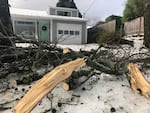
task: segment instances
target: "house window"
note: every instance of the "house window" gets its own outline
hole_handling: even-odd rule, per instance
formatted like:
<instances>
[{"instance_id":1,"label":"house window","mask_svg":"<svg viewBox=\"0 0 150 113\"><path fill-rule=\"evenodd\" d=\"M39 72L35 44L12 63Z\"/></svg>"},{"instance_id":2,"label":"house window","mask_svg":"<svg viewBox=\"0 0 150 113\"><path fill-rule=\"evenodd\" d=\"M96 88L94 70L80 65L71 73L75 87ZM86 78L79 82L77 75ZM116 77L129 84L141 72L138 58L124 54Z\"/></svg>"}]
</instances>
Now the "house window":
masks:
<instances>
[{"instance_id":1,"label":"house window","mask_svg":"<svg viewBox=\"0 0 150 113\"><path fill-rule=\"evenodd\" d=\"M15 34L25 36L23 37L30 38L35 38L35 22L29 21L15 21L14 24L15 30Z\"/></svg>"},{"instance_id":2,"label":"house window","mask_svg":"<svg viewBox=\"0 0 150 113\"><path fill-rule=\"evenodd\" d=\"M57 11L57 15L62 16L63 16L63 11Z\"/></svg>"},{"instance_id":3,"label":"house window","mask_svg":"<svg viewBox=\"0 0 150 113\"><path fill-rule=\"evenodd\" d=\"M75 31L75 35L80 35L80 32L79 31Z\"/></svg>"},{"instance_id":4,"label":"house window","mask_svg":"<svg viewBox=\"0 0 150 113\"><path fill-rule=\"evenodd\" d=\"M57 15L62 16L71 16L71 12L63 11L57 11Z\"/></svg>"},{"instance_id":5,"label":"house window","mask_svg":"<svg viewBox=\"0 0 150 113\"><path fill-rule=\"evenodd\" d=\"M70 35L74 35L74 31L70 31Z\"/></svg>"},{"instance_id":6,"label":"house window","mask_svg":"<svg viewBox=\"0 0 150 113\"><path fill-rule=\"evenodd\" d=\"M64 32L65 35L68 35L69 33L68 29L67 31L66 29Z\"/></svg>"},{"instance_id":7,"label":"house window","mask_svg":"<svg viewBox=\"0 0 150 113\"><path fill-rule=\"evenodd\" d=\"M71 16L71 12L64 12L64 16Z\"/></svg>"},{"instance_id":8,"label":"house window","mask_svg":"<svg viewBox=\"0 0 150 113\"><path fill-rule=\"evenodd\" d=\"M59 30L58 33L59 34L63 34L63 30Z\"/></svg>"}]
</instances>

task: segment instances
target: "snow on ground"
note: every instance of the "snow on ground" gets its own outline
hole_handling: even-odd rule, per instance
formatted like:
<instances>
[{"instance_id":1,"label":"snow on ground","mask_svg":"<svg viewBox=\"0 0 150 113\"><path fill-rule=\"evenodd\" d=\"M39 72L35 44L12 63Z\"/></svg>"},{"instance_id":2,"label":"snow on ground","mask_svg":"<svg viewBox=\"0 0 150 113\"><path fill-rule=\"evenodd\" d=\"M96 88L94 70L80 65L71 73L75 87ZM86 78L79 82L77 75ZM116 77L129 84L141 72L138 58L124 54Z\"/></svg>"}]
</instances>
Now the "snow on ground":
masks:
<instances>
[{"instance_id":1,"label":"snow on ground","mask_svg":"<svg viewBox=\"0 0 150 113\"><path fill-rule=\"evenodd\" d=\"M86 51L90 51L91 49L95 49L95 50L100 46L97 44L91 44L77 45L63 45L59 44L56 46L63 48L69 48L75 51L85 50Z\"/></svg>"},{"instance_id":2,"label":"snow on ground","mask_svg":"<svg viewBox=\"0 0 150 113\"><path fill-rule=\"evenodd\" d=\"M136 94L133 93L126 78L124 76L122 79L118 78L113 75L112 76L102 73L101 75L97 77L95 76L93 77L79 88L73 91L66 92L61 88L61 84L60 84L50 93L48 97L50 98L51 96L52 100L52 107L56 109L58 111L55 113L111 113L111 108L115 108L116 113L149 113L150 109L150 100L143 97L143 96ZM0 94L1 100L2 98L1 103L5 102L6 100L8 101L18 99L24 94L24 90L23 92L22 89L25 88L25 93L29 88L29 86L19 86L18 91L15 91L15 89L10 90L5 94ZM51 102L46 96L37 106L31 113L45 113L47 112L44 112L50 108L51 108ZM12 109L5 111L1 113L12 113ZM61 107L58 107L58 103L63 103ZM16 105L16 102L14 102L12 106ZM50 111L46 113L50 113L52 112Z\"/></svg>"},{"instance_id":3,"label":"snow on ground","mask_svg":"<svg viewBox=\"0 0 150 113\"><path fill-rule=\"evenodd\" d=\"M150 99L147 99L139 94L134 94L131 89L127 79L125 75L118 77L114 75L104 74L106 73L102 73L98 75L96 75L91 78L84 84L78 88L72 91L64 91L61 86L63 84L61 83L56 87L55 87L53 91L39 103L31 113L52 113L52 111L48 111L52 106L53 110L53 113L109 113L113 112L118 113L149 113L150 111ZM19 85L17 89L11 89L4 93L0 93L0 104L9 101L13 101L12 103L7 105L6 107L11 107L11 109L3 111L0 111L0 113L13 113L13 109L16 104L25 93L29 90L31 86L27 85L23 85L25 86L20 86ZM75 51L79 51L80 49L85 50L95 49L99 46L95 44L91 44L89 45L74 45L70 46L66 45L59 45L59 46L64 48L69 47ZM149 70L145 72L147 76L148 80L150 80L150 70Z\"/></svg>"}]
</instances>

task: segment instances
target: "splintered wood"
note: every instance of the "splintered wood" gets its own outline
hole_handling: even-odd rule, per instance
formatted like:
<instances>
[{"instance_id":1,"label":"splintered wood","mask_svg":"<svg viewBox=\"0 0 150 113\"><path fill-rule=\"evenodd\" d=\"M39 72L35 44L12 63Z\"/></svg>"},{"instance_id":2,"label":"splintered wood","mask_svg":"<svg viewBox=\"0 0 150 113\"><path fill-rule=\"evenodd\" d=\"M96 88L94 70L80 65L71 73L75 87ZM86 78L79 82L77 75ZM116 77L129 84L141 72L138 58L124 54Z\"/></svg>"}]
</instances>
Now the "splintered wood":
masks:
<instances>
[{"instance_id":1,"label":"splintered wood","mask_svg":"<svg viewBox=\"0 0 150 113\"><path fill-rule=\"evenodd\" d=\"M65 91L69 91L69 84L65 83L63 83L62 87Z\"/></svg>"},{"instance_id":2,"label":"splintered wood","mask_svg":"<svg viewBox=\"0 0 150 113\"><path fill-rule=\"evenodd\" d=\"M75 69L80 68L86 64L86 60L83 58L79 58L77 59L69 62L56 67L57 68L55 68L50 72L46 74L43 78L36 82L23 98L21 99L14 109L14 113L27 113L31 112L31 111L38 103L39 102L54 88L57 84L66 79L70 77L72 73Z\"/></svg>"},{"instance_id":3,"label":"splintered wood","mask_svg":"<svg viewBox=\"0 0 150 113\"><path fill-rule=\"evenodd\" d=\"M131 63L128 64L129 75L131 79L130 81L131 85L131 89L132 88L134 93L138 93L138 90L140 90L142 95L146 97L147 98L149 98L148 92L150 92L150 86L149 82L145 79L144 75L143 75L135 64Z\"/></svg>"},{"instance_id":4,"label":"splintered wood","mask_svg":"<svg viewBox=\"0 0 150 113\"><path fill-rule=\"evenodd\" d=\"M63 50L63 54L66 54L71 52L72 51L68 48L64 48Z\"/></svg>"}]
</instances>

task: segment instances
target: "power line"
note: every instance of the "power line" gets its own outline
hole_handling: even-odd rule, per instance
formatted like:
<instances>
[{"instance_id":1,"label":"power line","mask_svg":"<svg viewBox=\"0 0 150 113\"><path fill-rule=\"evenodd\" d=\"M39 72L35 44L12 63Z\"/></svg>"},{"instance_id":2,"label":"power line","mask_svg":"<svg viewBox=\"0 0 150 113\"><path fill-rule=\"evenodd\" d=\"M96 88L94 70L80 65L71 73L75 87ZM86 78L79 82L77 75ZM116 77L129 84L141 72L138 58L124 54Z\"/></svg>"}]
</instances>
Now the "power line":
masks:
<instances>
[{"instance_id":1,"label":"power line","mask_svg":"<svg viewBox=\"0 0 150 113\"><path fill-rule=\"evenodd\" d=\"M83 14L85 17L86 14L94 4L96 1L97 0L93 0L87 9Z\"/></svg>"}]
</instances>

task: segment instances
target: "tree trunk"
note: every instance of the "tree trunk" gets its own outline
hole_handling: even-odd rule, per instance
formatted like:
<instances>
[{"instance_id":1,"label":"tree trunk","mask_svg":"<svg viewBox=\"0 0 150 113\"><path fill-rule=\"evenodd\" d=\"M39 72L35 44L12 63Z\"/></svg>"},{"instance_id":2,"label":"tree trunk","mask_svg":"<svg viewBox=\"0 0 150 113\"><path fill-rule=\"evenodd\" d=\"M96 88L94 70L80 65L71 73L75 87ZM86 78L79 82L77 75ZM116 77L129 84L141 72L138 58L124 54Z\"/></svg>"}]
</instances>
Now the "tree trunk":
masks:
<instances>
[{"instance_id":1,"label":"tree trunk","mask_svg":"<svg viewBox=\"0 0 150 113\"><path fill-rule=\"evenodd\" d=\"M8 0L1 0L0 5L0 32L1 32L5 35L9 35L9 36L13 34L13 30L11 20L9 8Z\"/></svg>"},{"instance_id":2,"label":"tree trunk","mask_svg":"<svg viewBox=\"0 0 150 113\"><path fill-rule=\"evenodd\" d=\"M150 0L144 0L144 43L146 47L150 48Z\"/></svg>"}]
</instances>

